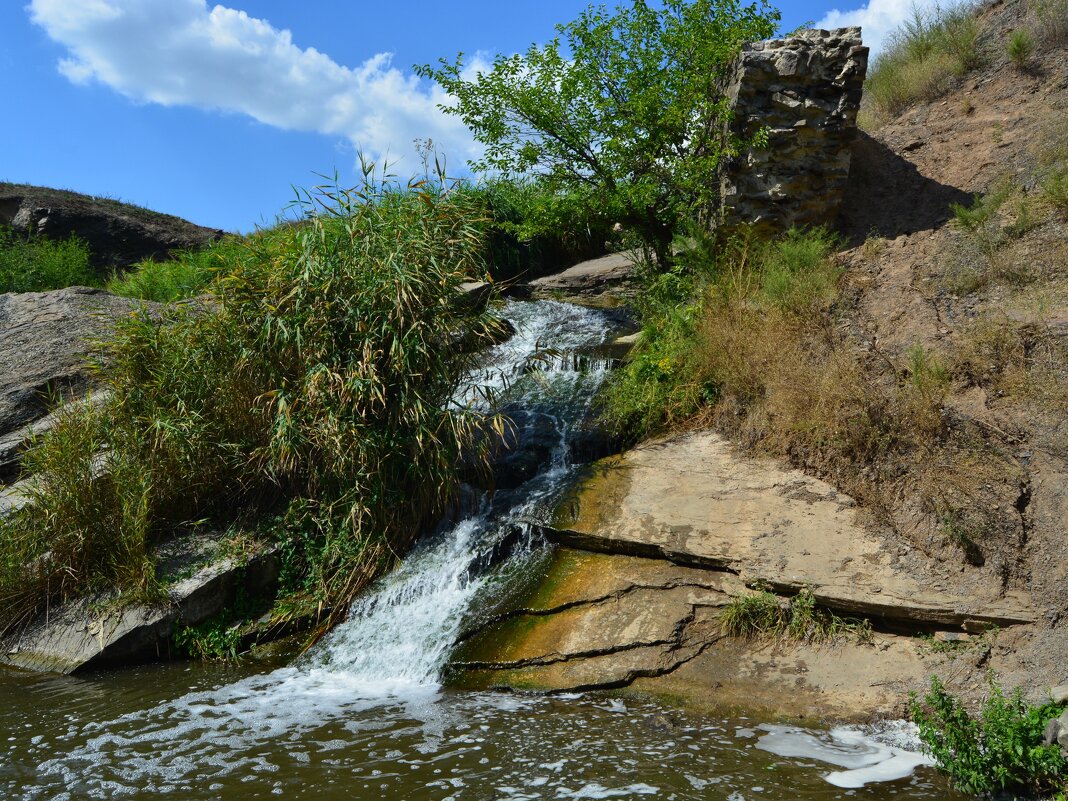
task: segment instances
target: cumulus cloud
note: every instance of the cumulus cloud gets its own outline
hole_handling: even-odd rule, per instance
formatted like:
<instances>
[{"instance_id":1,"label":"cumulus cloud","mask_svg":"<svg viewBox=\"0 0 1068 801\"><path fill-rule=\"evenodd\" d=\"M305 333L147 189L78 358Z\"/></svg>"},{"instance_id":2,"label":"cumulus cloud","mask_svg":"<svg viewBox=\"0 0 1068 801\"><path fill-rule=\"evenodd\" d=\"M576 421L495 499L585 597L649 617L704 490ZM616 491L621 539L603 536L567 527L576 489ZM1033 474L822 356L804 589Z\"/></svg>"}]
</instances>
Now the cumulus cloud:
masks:
<instances>
[{"instance_id":1,"label":"cumulus cloud","mask_svg":"<svg viewBox=\"0 0 1068 801\"><path fill-rule=\"evenodd\" d=\"M844 11L836 9L830 11L816 24L817 28L833 28L860 25L863 29L864 43L870 47L872 56L877 55L886 43L887 35L913 14L914 9L927 10L939 4L937 0L870 0L868 4L857 9Z\"/></svg>"},{"instance_id":2,"label":"cumulus cloud","mask_svg":"<svg viewBox=\"0 0 1068 801\"><path fill-rule=\"evenodd\" d=\"M454 166L477 154L477 147L459 119L443 114L436 106L448 99L439 87L394 67L389 53L377 54L355 67L345 67L314 48L300 48L289 33L243 11L218 5L210 8L205 0L32 0L29 8L32 20L69 51L57 68L74 83L100 82L136 101L242 113L270 126L343 137L379 163L387 153L402 174L417 165L412 140L431 138Z\"/></svg>"}]
</instances>

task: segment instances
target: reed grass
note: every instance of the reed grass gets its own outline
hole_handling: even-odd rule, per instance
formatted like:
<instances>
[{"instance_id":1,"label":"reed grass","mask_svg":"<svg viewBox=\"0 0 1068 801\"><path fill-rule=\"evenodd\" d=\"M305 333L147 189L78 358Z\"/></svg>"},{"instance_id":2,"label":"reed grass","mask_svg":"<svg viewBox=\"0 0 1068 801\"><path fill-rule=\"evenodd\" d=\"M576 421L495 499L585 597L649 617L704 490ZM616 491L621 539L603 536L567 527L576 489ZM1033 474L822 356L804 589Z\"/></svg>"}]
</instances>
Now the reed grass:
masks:
<instances>
[{"instance_id":1,"label":"reed grass","mask_svg":"<svg viewBox=\"0 0 1068 801\"><path fill-rule=\"evenodd\" d=\"M150 555L153 543L197 525L224 526L237 518L257 520L282 544L290 592L304 595L329 623L341 618L351 598L403 552L420 530L447 507L458 484L458 465L482 458L503 422L496 415L450 402L476 354L453 343L495 336L501 324L490 311L462 303L460 283L485 277L484 249L487 221L482 205L470 193L456 192L442 175L403 187L381 182L369 168L361 188L324 187L301 197L305 225L279 227L226 249L207 287L211 302L168 307L160 317L141 312L121 321L113 338L100 344L98 383L111 398L99 409L74 408L30 450L31 503L0 523L0 631L24 622L44 606L103 586L148 594L159 593Z\"/></svg>"}]
</instances>

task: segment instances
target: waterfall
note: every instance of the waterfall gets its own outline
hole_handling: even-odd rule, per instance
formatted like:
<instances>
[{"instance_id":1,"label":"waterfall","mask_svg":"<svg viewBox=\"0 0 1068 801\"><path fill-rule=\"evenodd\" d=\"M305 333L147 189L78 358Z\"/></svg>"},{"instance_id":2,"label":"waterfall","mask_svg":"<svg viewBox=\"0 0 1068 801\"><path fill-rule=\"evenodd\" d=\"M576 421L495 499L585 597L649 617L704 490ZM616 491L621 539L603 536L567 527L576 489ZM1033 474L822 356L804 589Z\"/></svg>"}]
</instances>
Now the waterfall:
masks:
<instances>
[{"instance_id":1,"label":"waterfall","mask_svg":"<svg viewBox=\"0 0 1068 801\"><path fill-rule=\"evenodd\" d=\"M257 769L256 745L328 726L369 709L401 705L412 716L438 691L442 670L473 600L492 578L492 571L478 568L492 551L530 515L563 487L571 471L567 436L572 425L585 416L594 393L607 371L599 363L577 372L571 359L547 359L536 375L522 376L529 359L541 350L565 354L602 344L611 330L605 314L566 304L545 301L508 303L504 312L518 333L489 352L478 372L465 384L465 392L480 384L490 384L549 435L550 453L538 473L519 486L477 503L475 512L445 526L417 546L396 571L380 580L351 608L349 619L329 634L316 648L292 665L206 691L191 693L159 706L88 727L77 735L90 738L64 756L41 763L40 773L70 783L102 766L134 783L171 786L194 774L230 773Z\"/></svg>"}]
</instances>

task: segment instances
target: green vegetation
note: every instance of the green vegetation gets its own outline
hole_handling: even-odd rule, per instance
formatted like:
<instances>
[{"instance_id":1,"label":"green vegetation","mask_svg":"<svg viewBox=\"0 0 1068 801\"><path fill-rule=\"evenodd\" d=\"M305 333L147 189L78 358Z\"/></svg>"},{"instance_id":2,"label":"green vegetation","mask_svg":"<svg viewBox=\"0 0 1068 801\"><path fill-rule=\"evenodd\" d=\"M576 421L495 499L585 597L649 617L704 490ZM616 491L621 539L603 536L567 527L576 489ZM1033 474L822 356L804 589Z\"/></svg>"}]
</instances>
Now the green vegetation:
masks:
<instances>
[{"instance_id":1,"label":"green vegetation","mask_svg":"<svg viewBox=\"0 0 1068 801\"><path fill-rule=\"evenodd\" d=\"M869 621L841 617L828 610L817 606L810 589L804 588L791 599L781 598L766 590L761 590L752 595L733 599L723 612L721 623L724 632L729 636L748 638L776 638L808 643L829 643L847 637L865 642L871 639L872 633Z\"/></svg>"},{"instance_id":2,"label":"green vegetation","mask_svg":"<svg viewBox=\"0 0 1068 801\"><path fill-rule=\"evenodd\" d=\"M211 244L205 250L182 252L163 262L147 259L135 265L128 271L113 276L104 284L107 291L120 296L165 303L191 298L204 292L217 272L224 270L246 245L238 238L228 238Z\"/></svg>"},{"instance_id":3,"label":"green vegetation","mask_svg":"<svg viewBox=\"0 0 1068 801\"><path fill-rule=\"evenodd\" d=\"M1031 705L1024 702L1019 688L1007 697L992 679L989 694L977 715L970 714L961 701L949 694L940 679L932 678L929 690L921 702L913 696L911 704L912 717L919 726L921 740L942 771L946 772L957 789L969 794L984 795L1001 792L1039 797L1064 791L1068 775L1068 764L1057 746L1043 746L1042 737L1047 721L1059 715L1062 709L1054 703Z\"/></svg>"},{"instance_id":4,"label":"green vegetation","mask_svg":"<svg viewBox=\"0 0 1068 801\"><path fill-rule=\"evenodd\" d=\"M869 67L865 88L867 106L863 121L866 127L893 118L914 103L933 99L948 91L956 79L979 66L984 61L979 45L979 24L971 3L925 9L915 6L911 16L891 36L885 49Z\"/></svg>"},{"instance_id":5,"label":"green vegetation","mask_svg":"<svg viewBox=\"0 0 1068 801\"><path fill-rule=\"evenodd\" d=\"M1031 34L1027 31L1022 29L1018 29L1011 34L1007 47L1007 52L1011 61L1019 68L1025 67L1030 61L1034 53L1035 48L1035 44Z\"/></svg>"},{"instance_id":6,"label":"green vegetation","mask_svg":"<svg viewBox=\"0 0 1068 801\"><path fill-rule=\"evenodd\" d=\"M492 178L465 189L481 197L494 224L490 233L488 258L493 275L498 280L548 273L605 253L607 244L618 237L603 213L586 205L579 194L552 191L545 181L532 178L513 180Z\"/></svg>"},{"instance_id":7,"label":"green vegetation","mask_svg":"<svg viewBox=\"0 0 1068 801\"><path fill-rule=\"evenodd\" d=\"M90 264L88 248L75 237L60 241L53 241L37 235L27 237L17 234L7 227L0 226L0 293L46 291L76 285L96 286L100 283Z\"/></svg>"},{"instance_id":8,"label":"green vegetation","mask_svg":"<svg viewBox=\"0 0 1068 801\"><path fill-rule=\"evenodd\" d=\"M561 37L543 46L533 45L522 55L496 56L492 68L467 81L462 56L452 63L443 60L437 69L425 64L419 72L438 81L457 102L445 110L459 116L486 147L485 157L472 165L478 171L514 177L536 176L548 193L568 198L604 221L620 223L646 246L662 269L672 264L672 244L684 221L709 213L717 190L716 169L722 158L759 143L731 141L723 131L729 108L720 85L726 69L743 42L765 38L774 32L779 15L762 1L744 6L736 0L666 0L659 9L642 2L623 4L613 12L593 5L574 21L557 27ZM535 221L551 228L559 217L548 215Z\"/></svg>"},{"instance_id":9,"label":"green vegetation","mask_svg":"<svg viewBox=\"0 0 1068 801\"><path fill-rule=\"evenodd\" d=\"M497 417L449 403L476 354L456 342L476 343L500 332L493 314L469 308L460 298L459 283L485 276L483 256L487 222L477 198L438 181L421 181L407 188L384 186L371 174L360 190L326 189L305 199L306 224L274 228L231 250L207 289L216 299L210 311L195 305L170 306L159 320L140 313L120 321L97 380L111 394L103 407L71 406L33 447L25 463L33 476L29 505L0 520L0 630L15 626L48 604L106 586L153 596L160 591L149 554L152 542L200 524L224 528L236 521L273 519L286 556L289 586L335 620L355 593L396 559L422 527L442 511L456 488L460 461L478 462L492 438L484 432L502 425Z\"/></svg>"}]
</instances>

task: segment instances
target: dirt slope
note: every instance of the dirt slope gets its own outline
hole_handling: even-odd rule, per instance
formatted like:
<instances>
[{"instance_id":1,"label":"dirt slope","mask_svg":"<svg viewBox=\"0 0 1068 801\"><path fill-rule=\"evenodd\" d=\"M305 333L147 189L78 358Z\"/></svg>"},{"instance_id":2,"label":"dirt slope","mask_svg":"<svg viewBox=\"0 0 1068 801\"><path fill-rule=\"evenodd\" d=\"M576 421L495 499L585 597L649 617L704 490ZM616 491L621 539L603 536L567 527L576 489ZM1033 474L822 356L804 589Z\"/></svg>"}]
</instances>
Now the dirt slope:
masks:
<instances>
[{"instance_id":1,"label":"dirt slope","mask_svg":"<svg viewBox=\"0 0 1068 801\"><path fill-rule=\"evenodd\" d=\"M890 501L883 510L889 547L906 546L902 558L942 573L953 586L982 595L992 586L1029 592L1043 611L1040 623L997 635L992 651L959 655L944 671L962 690L975 689L984 669L994 668L1005 683L1023 685L1035 693L1068 680L1068 365L1068 211L1043 198L1043 181L1068 155L1068 62L1064 46L1042 49L1025 69L1011 64L1005 54L1006 33L1021 24L1026 9L1020 2L989 5L981 14L988 65L964 78L952 92L930 103L915 106L879 129L862 134L857 144L851 184L840 223L852 246L842 254L852 299L841 323L874 357L904 372L918 344L944 367L950 382L942 413L958 442L956 457L906 466L883 488ZM950 203L970 205L975 194L986 196L990 219L970 230L955 219ZM944 504L919 503L919 483L941 482Z\"/></svg>"}]
</instances>

